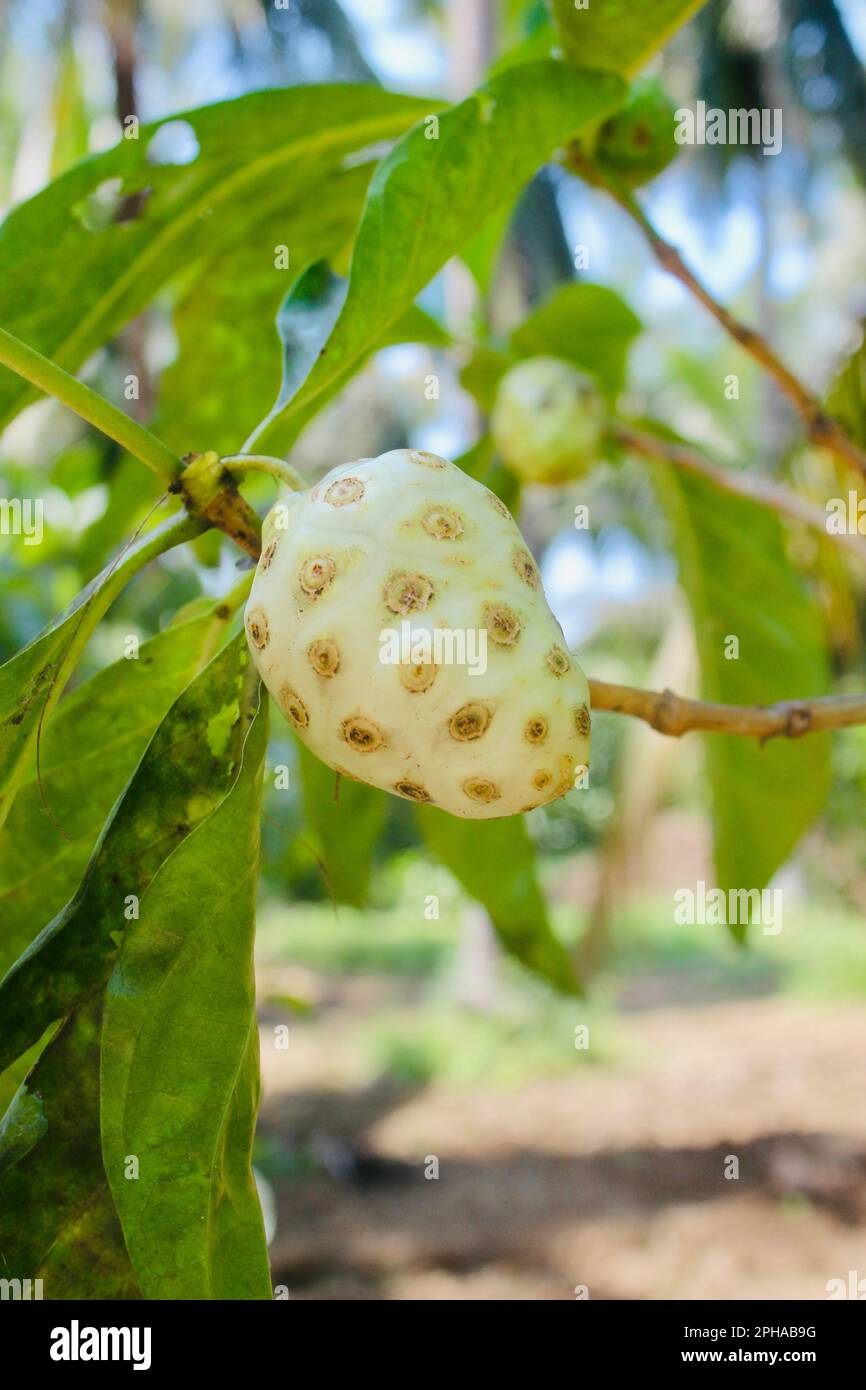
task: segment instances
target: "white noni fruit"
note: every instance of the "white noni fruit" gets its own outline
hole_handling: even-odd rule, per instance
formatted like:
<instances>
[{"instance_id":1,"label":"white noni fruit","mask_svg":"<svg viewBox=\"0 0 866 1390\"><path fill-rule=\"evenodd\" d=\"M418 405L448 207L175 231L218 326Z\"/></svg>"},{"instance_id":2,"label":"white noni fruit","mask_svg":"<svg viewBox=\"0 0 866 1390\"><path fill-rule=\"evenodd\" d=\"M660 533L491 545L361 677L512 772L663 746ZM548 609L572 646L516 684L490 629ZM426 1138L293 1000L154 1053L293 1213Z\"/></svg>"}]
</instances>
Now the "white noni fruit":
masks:
<instances>
[{"instance_id":1,"label":"white noni fruit","mask_svg":"<svg viewBox=\"0 0 866 1390\"><path fill-rule=\"evenodd\" d=\"M244 617L252 656L262 679L303 742L334 771L415 801L434 804L457 816L477 818L505 816L533 809L569 791L589 757L590 719L587 682L545 600L537 567L502 500L448 461L426 452L397 450L335 468L312 489L281 500L265 520L262 552Z\"/></svg>"},{"instance_id":2,"label":"white noni fruit","mask_svg":"<svg viewBox=\"0 0 866 1390\"><path fill-rule=\"evenodd\" d=\"M594 379L562 359L540 356L526 359L509 370L500 381L491 418L492 433L498 450L505 463L524 481L552 484L583 476L597 460L606 421L605 405Z\"/></svg>"}]
</instances>

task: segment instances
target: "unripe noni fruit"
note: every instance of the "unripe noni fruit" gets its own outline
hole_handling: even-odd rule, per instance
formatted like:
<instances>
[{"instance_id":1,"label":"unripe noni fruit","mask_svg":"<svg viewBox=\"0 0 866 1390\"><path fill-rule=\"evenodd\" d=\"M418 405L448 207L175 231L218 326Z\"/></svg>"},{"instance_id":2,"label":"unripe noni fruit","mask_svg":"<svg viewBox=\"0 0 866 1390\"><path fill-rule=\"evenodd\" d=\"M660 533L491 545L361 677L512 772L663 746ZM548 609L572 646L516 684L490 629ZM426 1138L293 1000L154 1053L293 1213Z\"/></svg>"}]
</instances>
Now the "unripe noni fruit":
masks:
<instances>
[{"instance_id":1,"label":"unripe noni fruit","mask_svg":"<svg viewBox=\"0 0 866 1390\"><path fill-rule=\"evenodd\" d=\"M657 78L640 78L632 86L628 99L622 108L604 122L596 133L590 154L591 164L603 178L612 177L628 189L635 189L649 182L666 168L680 151L675 137L676 127L675 105ZM591 168L582 171L589 182L594 182Z\"/></svg>"},{"instance_id":2,"label":"unripe noni fruit","mask_svg":"<svg viewBox=\"0 0 866 1390\"><path fill-rule=\"evenodd\" d=\"M244 617L251 654L264 682L302 741L335 771L412 800L470 818L504 817L543 805L570 790L589 757L590 719L587 682L545 600L537 567L511 515L497 496L446 460L425 452L397 450L335 468L310 491L295 494L277 505L264 524L264 545Z\"/></svg>"},{"instance_id":3,"label":"unripe noni fruit","mask_svg":"<svg viewBox=\"0 0 866 1390\"><path fill-rule=\"evenodd\" d=\"M606 422L605 403L593 378L560 358L539 356L526 359L510 369L500 381L491 419L493 437L503 461L524 481L554 484L583 476L597 460Z\"/></svg>"}]
</instances>

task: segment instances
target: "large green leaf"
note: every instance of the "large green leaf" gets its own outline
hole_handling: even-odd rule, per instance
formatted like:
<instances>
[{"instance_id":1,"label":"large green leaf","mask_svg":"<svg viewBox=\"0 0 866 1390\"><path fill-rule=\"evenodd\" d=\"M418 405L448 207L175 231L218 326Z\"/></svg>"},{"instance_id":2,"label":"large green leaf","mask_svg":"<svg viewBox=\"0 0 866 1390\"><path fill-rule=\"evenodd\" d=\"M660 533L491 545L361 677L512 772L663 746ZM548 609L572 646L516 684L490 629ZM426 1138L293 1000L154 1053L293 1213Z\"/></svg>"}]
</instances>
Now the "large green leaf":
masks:
<instances>
[{"instance_id":1,"label":"large green leaf","mask_svg":"<svg viewBox=\"0 0 866 1390\"><path fill-rule=\"evenodd\" d=\"M624 385L627 352L641 329L640 320L618 294L604 286L587 282L576 282L562 286L528 316L512 335L512 346L519 353L525 355L551 355L564 358L595 374L609 395L616 396Z\"/></svg>"},{"instance_id":2,"label":"large green leaf","mask_svg":"<svg viewBox=\"0 0 866 1390\"><path fill-rule=\"evenodd\" d=\"M576 994L580 991L573 964L566 949L552 931L543 895L536 879L534 849L521 816L467 823L432 807L415 808L424 837L436 857L452 872L467 892L484 906L505 949L527 968L563 993Z\"/></svg>"},{"instance_id":3,"label":"large green leaf","mask_svg":"<svg viewBox=\"0 0 866 1390\"><path fill-rule=\"evenodd\" d=\"M347 296L335 325L302 386L256 438L256 447L277 451L292 434L290 417L339 379L366 352L451 256L456 255L500 205L513 196L553 151L614 108L624 95L624 85L613 75L578 73L555 61L529 62L496 76L465 101L439 116L438 139L431 124L421 123L401 139L379 166L372 180L353 255Z\"/></svg>"},{"instance_id":4,"label":"large green leaf","mask_svg":"<svg viewBox=\"0 0 866 1390\"><path fill-rule=\"evenodd\" d=\"M370 341L360 355L349 362L321 393L309 399L301 410L290 409L289 404L316 363L346 301L349 282L332 271L326 261L318 260L307 267L290 289L277 315L277 327L283 348L283 372L277 400L267 418L246 444L247 449L275 428L279 430L280 446L285 452L312 416L339 391L370 354L397 343L417 342L440 348L450 345L450 336L437 322L417 305L411 304Z\"/></svg>"},{"instance_id":5,"label":"large green leaf","mask_svg":"<svg viewBox=\"0 0 866 1390\"><path fill-rule=\"evenodd\" d=\"M107 989L102 1031L101 1102L103 1159L128 1249L146 1298L270 1298L272 1294L262 1218L250 1164L258 1098L258 1038L252 956L259 849L259 818L267 730L266 707L261 704L244 743L241 771L221 803L162 864L142 898L140 919L127 932ZM130 1154L138 1161L134 1179L128 1172Z\"/></svg>"},{"instance_id":6,"label":"large green leaf","mask_svg":"<svg viewBox=\"0 0 866 1390\"><path fill-rule=\"evenodd\" d=\"M65 1022L17 1093L0 1126L0 1267L7 1278L42 1278L45 1298L125 1299L141 1297L105 1180L100 1148L98 1115L100 1000L96 999Z\"/></svg>"},{"instance_id":7,"label":"large green leaf","mask_svg":"<svg viewBox=\"0 0 866 1390\"><path fill-rule=\"evenodd\" d=\"M20 1088L0 1128L0 1264L10 1277L42 1277L48 1298L141 1297L103 1168L99 1123L100 1069L104 990L98 989L66 1018ZM257 719L258 683L241 633L206 669L190 688L211 696L198 706L198 728L191 727L192 711L187 691L172 713L184 706L185 737L176 716L173 740L155 738L114 818L124 833L116 836L117 861L97 855L90 879L102 875L105 892L121 893L124 885L141 896L166 864L175 864L176 836L163 837L163 814L170 824L185 813L202 829L222 814L242 850L241 824L256 825L257 814L244 814L244 799L234 795L241 784L256 800L265 735L264 718ZM258 1209L250 1195L249 1152L257 1091L256 1058L251 1047L239 1060L233 1103L218 1117L222 1138L220 1165L215 1172L216 1296L249 1296L249 1245L261 1241ZM216 1026L215 1047L224 1041L211 989L214 979L196 962L195 974L182 974L187 1007ZM222 894L213 910L201 915L202 930L215 926L209 949L238 963L234 939L218 930L231 894ZM225 826L214 842L219 862L213 878L230 863ZM209 797L208 764L218 760L223 781L220 796ZM153 919L144 915L127 923L120 912L117 928L147 930ZM155 760L164 763L163 797L154 794ZM185 859L184 889L191 889L196 856ZM213 889L198 883L194 906L200 910ZM245 860L248 896L255 876L255 855ZM205 809L197 804L199 768L204 775ZM92 924L96 935L105 930L96 910ZM129 802L139 812L122 819L122 807ZM195 1133L187 1156L201 1154ZM141 956L135 956L129 982L134 983ZM197 832L180 839L180 854ZM135 796L138 779L145 782L144 796ZM174 1230L178 1249L187 1232ZM245 960L249 975L249 927ZM196 912L183 917L189 926Z\"/></svg>"},{"instance_id":8,"label":"large green leaf","mask_svg":"<svg viewBox=\"0 0 866 1390\"><path fill-rule=\"evenodd\" d=\"M124 934L134 919L131 915L160 865L218 805L235 773L245 726L242 698L249 663L244 633L240 633L220 652L180 696L161 723L99 838L84 880L75 896L26 950L0 984L0 1070L35 1042L52 1022L64 1017L108 978Z\"/></svg>"},{"instance_id":9,"label":"large green leaf","mask_svg":"<svg viewBox=\"0 0 866 1390\"><path fill-rule=\"evenodd\" d=\"M173 314L179 352L173 364L161 375L160 406L155 432L180 455L210 447L222 454L236 453L257 422L269 412L280 385L280 359L270 330L289 285L309 263L322 258L333 260L350 239L358 220L373 164L369 161L340 171L327 168L325 180L311 183L302 199L288 209L282 208L221 254L202 262L197 276L184 289ZM273 247L288 246L291 266L286 270L275 271ZM263 254L262 247L272 248L270 256Z\"/></svg>"},{"instance_id":10,"label":"large green leaf","mask_svg":"<svg viewBox=\"0 0 866 1390\"><path fill-rule=\"evenodd\" d=\"M340 779L337 791L337 775L298 741L298 760L304 815L303 841L321 863L328 892L336 902L360 907L366 903L373 855L385 821L388 797L382 791L345 777Z\"/></svg>"},{"instance_id":11,"label":"large green leaf","mask_svg":"<svg viewBox=\"0 0 866 1390\"><path fill-rule=\"evenodd\" d=\"M125 551L80 593L65 615L57 619L30 644L0 668L0 827L5 822L46 714L58 698L94 628L131 578L148 562L171 547L199 534L206 524L191 517L178 517L153 530Z\"/></svg>"},{"instance_id":12,"label":"large green leaf","mask_svg":"<svg viewBox=\"0 0 866 1390\"><path fill-rule=\"evenodd\" d=\"M567 57L581 68L601 69L631 75L644 65L669 39L680 26L702 7L706 0L593 0L579 9L573 0L549 0L561 42Z\"/></svg>"},{"instance_id":13,"label":"large green leaf","mask_svg":"<svg viewBox=\"0 0 866 1390\"><path fill-rule=\"evenodd\" d=\"M210 259L242 241L271 212L293 209L329 170L336 171L346 156L401 133L421 115L436 109L437 102L388 93L377 87L342 84L257 92L142 126L138 140L122 140L115 148L82 162L10 214L0 231L0 323L59 364L72 371L142 308L167 280L202 257ZM34 393L6 369L0 371L0 428ZM276 281L273 244L261 243L260 250Z\"/></svg>"},{"instance_id":14,"label":"large green leaf","mask_svg":"<svg viewBox=\"0 0 866 1390\"><path fill-rule=\"evenodd\" d=\"M654 476L673 523L681 579L692 610L697 637L704 699L738 704L766 704L777 700L821 695L828 687L825 631L820 611L786 556L781 522L773 512L751 501L723 493L704 480L659 467ZM813 735L797 741L776 738L763 746L752 740L713 734L705 736L708 773L712 790L716 870L720 888L762 889L821 810L830 786L830 735ZM738 638L738 659L726 659L727 638Z\"/></svg>"},{"instance_id":15,"label":"large green leaf","mask_svg":"<svg viewBox=\"0 0 866 1390\"><path fill-rule=\"evenodd\" d=\"M36 777L20 787L0 841L0 971L5 972L40 929L56 915L76 890L100 829L162 717L193 676L225 624L213 614L213 603L208 613L172 627L141 646L137 659L120 659L84 683L62 700L42 739L40 763L41 789Z\"/></svg>"}]
</instances>

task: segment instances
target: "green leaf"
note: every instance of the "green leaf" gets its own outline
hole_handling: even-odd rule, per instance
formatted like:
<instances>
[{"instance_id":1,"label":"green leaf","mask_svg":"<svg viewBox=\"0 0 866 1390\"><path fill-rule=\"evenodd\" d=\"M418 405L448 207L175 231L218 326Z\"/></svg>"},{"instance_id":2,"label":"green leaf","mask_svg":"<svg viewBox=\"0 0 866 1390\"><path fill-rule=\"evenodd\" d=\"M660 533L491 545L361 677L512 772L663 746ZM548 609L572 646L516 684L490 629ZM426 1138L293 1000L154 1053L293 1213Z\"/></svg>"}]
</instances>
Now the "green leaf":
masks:
<instances>
[{"instance_id":1,"label":"green leaf","mask_svg":"<svg viewBox=\"0 0 866 1390\"><path fill-rule=\"evenodd\" d=\"M512 198L556 147L577 136L583 127L614 109L625 93L623 84L611 75L578 73L554 61L529 62L495 77L469 98L439 116L438 138L429 138L433 129L424 122L402 137L373 176L354 251L347 296L326 345L299 390L254 438L255 447L276 451L291 429L289 418L339 379L413 300L448 259L459 252L502 202Z\"/></svg>"},{"instance_id":2,"label":"green leaf","mask_svg":"<svg viewBox=\"0 0 866 1390\"><path fill-rule=\"evenodd\" d=\"M43 721L57 699L96 625L134 574L154 557L198 534L205 524L182 514L147 534L110 565L78 595L67 614L55 620L45 631L0 669L0 827L5 821Z\"/></svg>"},{"instance_id":3,"label":"green leaf","mask_svg":"<svg viewBox=\"0 0 866 1390\"><path fill-rule=\"evenodd\" d=\"M697 638L704 699L737 704L767 704L777 700L821 695L828 689L826 640L821 612L786 557L782 527L776 515L764 506L718 491L710 483L659 466L653 475L673 523L681 580L692 610ZM754 740L705 734L707 769L712 791L716 872L720 888L761 889L766 885L823 807L830 785L830 735L822 734L799 740L775 739L762 746ZM731 635L739 639L738 659L726 659L726 641Z\"/></svg>"},{"instance_id":4,"label":"green leaf","mask_svg":"<svg viewBox=\"0 0 866 1390\"><path fill-rule=\"evenodd\" d=\"M154 730L207 655L217 633L226 625L213 615L214 603L209 601L204 615L170 628L141 646L137 659L120 659L64 697L43 735L40 763L43 794L35 777L20 788L0 840L0 971L5 972L44 924L56 915L75 891L105 819L133 771Z\"/></svg>"},{"instance_id":5,"label":"green leaf","mask_svg":"<svg viewBox=\"0 0 866 1390\"><path fill-rule=\"evenodd\" d=\"M220 804L161 865L143 896L140 917L127 932L107 989L102 1032L101 1101L103 1159L128 1249L146 1298L272 1298L262 1218L250 1164L258 1097L258 1038L252 956L259 854L259 821L268 717L255 680L255 704L245 698L243 725L248 728L239 773ZM138 1160L137 1179L128 1178L129 1154Z\"/></svg>"},{"instance_id":6,"label":"green leaf","mask_svg":"<svg viewBox=\"0 0 866 1390\"><path fill-rule=\"evenodd\" d=\"M140 1295L105 1179L99 1142L98 1103L101 1000L97 999L69 1018L48 1045L22 1085L0 1125L0 1265L6 1278L43 1278L45 1298L139 1299Z\"/></svg>"},{"instance_id":7,"label":"green leaf","mask_svg":"<svg viewBox=\"0 0 866 1390\"><path fill-rule=\"evenodd\" d=\"M703 6L706 0L592 0L583 8L577 8L573 0L549 0L556 27L567 58L581 68L599 69L631 75L644 65L652 55L664 46L675 31Z\"/></svg>"},{"instance_id":8,"label":"green leaf","mask_svg":"<svg viewBox=\"0 0 866 1390\"><path fill-rule=\"evenodd\" d=\"M297 740L298 760L304 815L304 842L321 862L326 878L327 889L336 902L360 907L366 904L373 856L385 822L388 798L385 793L346 777L340 778L337 795L337 775Z\"/></svg>"},{"instance_id":9,"label":"green leaf","mask_svg":"<svg viewBox=\"0 0 866 1390\"><path fill-rule=\"evenodd\" d=\"M399 134L423 114L438 109L435 102L386 92L378 87L340 84L256 92L142 126L137 140L123 140L111 150L83 161L10 214L0 230L0 323L69 371L75 371L99 345L139 312L165 282L203 256L210 259L249 236L267 211L290 210L303 200L310 184L337 170L347 155ZM0 370L0 429L34 394L12 373ZM274 245L262 242L261 255L273 269Z\"/></svg>"},{"instance_id":10,"label":"green leaf","mask_svg":"<svg viewBox=\"0 0 866 1390\"><path fill-rule=\"evenodd\" d=\"M866 446L866 340L864 340L850 357L834 381L826 399L827 408L830 414L841 422L846 431L861 448Z\"/></svg>"},{"instance_id":11,"label":"green leaf","mask_svg":"<svg viewBox=\"0 0 866 1390\"><path fill-rule=\"evenodd\" d=\"M101 835L78 893L31 944L0 983L0 1070L31 1045L52 1022L65 1016L108 978L132 912L161 864L219 804L236 770L245 726L241 700L249 664L244 633L239 633L187 688L164 717Z\"/></svg>"},{"instance_id":12,"label":"green leaf","mask_svg":"<svg viewBox=\"0 0 866 1390\"><path fill-rule=\"evenodd\" d=\"M501 257L508 237L515 210L513 205L504 202L461 250L461 258L471 273L482 296L488 296L494 284Z\"/></svg>"},{"instance_id":13,"label":"green leaf","mask_svg":"<svg viewBox=\"0 0 866 1390\"><path fill-rule=\"evenodd\" d=\"M551 355L561 357L594 374L610 397L615 397L624 385L627 354L632 343L641 330L641 322L620 296L604 286L586 282L574 282L561 287L523 321L513 334L511 341L513 349L524 355Z\"/></svg>"},{"instance_id":14,"label":"green leaf","mask_svg":"<svg viewBox=\"0 0 866 1390\"><path fill-rule=\"evenodd\" d=\"M175 362L163 373L160 385L160 411L154 431L180 455L206 446L222 454L235 453L254 425L269 412L280 385L279 353L268 351L270 333L291 277L319 258L333 259L351 238L359 218L373 164L368 162L338 172L328 168L325 180L313 181L294 207L278 209L222 254L204 261L177 303L173 320L179 349ZM273 247L288 246L291 270L275 270ZM271 255L264 255L262 247L271 248Z\"/></svg>"},{"instance_id":15,"label":"green leaf","mask_svg":"<svg viewBox=\"0 0 866 1390\"><path fill-rule=\"evenodd\" d=\"M489 434L483 434L469 450L453 461L467 474L479 481L502 500L515 517L519 513L521 495L521 484L519 479L503 465L496 455L492 438Z\"/></svg>"},{"instance_id":16,"label":"green leaf","mask_svg":"<svg viewBox=\"0 0 866 1390\"><path fill-rule=\"evenodd\" d=\"M450 336L437 322L417 305L411 304L371 342L360 356L349 363L322 394L308 401L305 409L286 416L287 407L320 356L346 301L349 281L333 272L325 261L319 260L308 267L291 288L277 316L277 327L283 346L283 376L276 403L266 419L245 446L248 451L259 436L275 428L280 431L280 447L285 452L312 416L345 385L346 381L370 354L388 346L405 342L416 342L442 348L450 345Z\"/></svg>"},{"instance_id":17,"label":"green leaf","mask_svg":"<svg viewBox=\"0 0 866 1390\"><path fill-rule=\"evenodd\" d=\"M436 857L449 869L469 894L484 906L505 949L528 969L565 994L579 994L581 990L568 952L553 932L535 870L535 851L521 816L467 823L433 808L417 806L416 813L423 836Z\"/></svg>"},{"instance_id":18,"label":"green leaf","mask_svg":"<svg viewBox=\"0 0 866 1390\"><path fill-rule=\"evenodd\" d=\"M518 354L482 344L477 347L460 371L460 383L475 399L485 414L490 414L494 406L499 382L505 374L519 359Z\"/></svg>"}]
</instances>

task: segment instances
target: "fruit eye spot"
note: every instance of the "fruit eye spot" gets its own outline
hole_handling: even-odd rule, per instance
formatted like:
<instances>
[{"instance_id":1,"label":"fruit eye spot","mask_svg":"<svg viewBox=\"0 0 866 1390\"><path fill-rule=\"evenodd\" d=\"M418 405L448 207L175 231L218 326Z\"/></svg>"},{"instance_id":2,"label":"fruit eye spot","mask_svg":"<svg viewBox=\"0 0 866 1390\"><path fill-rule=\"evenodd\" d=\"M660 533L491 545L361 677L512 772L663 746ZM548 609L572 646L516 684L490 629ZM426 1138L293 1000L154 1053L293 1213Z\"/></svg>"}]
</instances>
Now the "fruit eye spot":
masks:
<instances>
[{"instance_id":1,"label":"fruit eye spot","mask_svg":"<svg viewBox=\"0 0 866 1390\"><path fill-rule=\"evenodd\" d=\"M402 574L388 581L384 591L385 604L395 614L404 614L425 609L433 595L433 586L426 577L416 574Z\"/></svg>"},{"instance_id":2,"label":"fruit eye spot","mask_svg":"<svg viewBox=\"0 0 866 1390\"><path fill-rule=\"evenodd\" d=\"M570 661L568 656L562 648L558 646L553 646L547 654L545 659L548 667L555 676L560 677L566 674L570 669Z\"/></svg>"},{"instance_id":3,"label":"fruit eye spot","mask_svg":"<svg viewBox=\"0 0 866 1390\"><path fill-rule=\"evenodd\" d=\"M482 778L469 778L463 784L463 789L466 795L472 800L485 803L489 803L500 798L501 794L499 790L493 782Z\"/></svg>"},{"instance_id":4,"label":"fruit eye spot","mask_svg":"<svg viewBox=\"0 0 866 1390\"><path fill-rule=\"evenodd\" d=\"M421 524L426 532L435 538L451 540L459 538L464 533L464 524L460 513L453 509L435 506L428 509L422 518Z\"/></svg>"},{"instance_id":5,"label":"fruit eye spot","mask_svg":"<svg viewBox=\"0 0 866 1390\"><path fill-rule=\"evenodd\" d=\"M270 542L262 553L259 562L259 567L262 572L267 571L272 561L278 546L278 539L270 540Z\"/></svg>"},{"instance_id":6,"label":"fruit eye spot","mask_svg":"<svg viewBox=\"0 0 866 1390\"><path fill-rule=\"evenodd\" d=\"M402 666L399 672L401 682L407 690L413 693L420 693L430 688L436 678L437 668L434 663Z\"/></svg>"},{"instance_id":7,"label":"fruit eye spot","mask_svg":"<svg viewBox=\"0 0 866 1390\"><path fill-rule=\"evenodd\" d=\"M410 457L411 461L422 466L442 470L448 467L447 461L436 455L425 451L410 451Z\"/></svg>"},{"instance_id":8,"label":"fruit eye spot","mask_svg":"<svg viewBox=\"0 0 866 1390\"><path fill-rule=\"evenodd\" d=\"M312 643L308 650L308 658L313 668L318 674L329 677L335 675L340 666L340 655L338 647L331 639L321 639Z\"/></svg>"},{"instance_id":9,"label":"fruit eye spot","mask_svg":"<svg viewBox=\"0 0 866 1390\"><path fill-rule=\"evenodd\" d=\"M497 511L506 519L511 520L511 515L509 510L502 500L494 493L488 490L486 494L490 502Z\"/></svg>"},{"instance_id":10,"label":"fruit eye spot","mask_svg":"<svg viewBox=\"0 0 866 1390\"><path fill-rule=\"evenodd\" d=\"M546 740L549 730L548 720L543 716L537 714L528 721L524 732L524 736L528 742L536 744L542 743Z\"/></svg>"},{"instance_id":11,"label":"fruit eye spot","mask_svg":"<svg viewBox=\"0 0 866 1390\"><path fill-rule=\"evenodd\" d=\"M418 784L408 781L399 781L394 785L394 790L399 794L419 802L431 802L432 798L425 788Z\"/></svg>"},{"instance_id":12,"label":"fruit eye spot","mask_svg":"<svg viewBox=\"0 0 866 1390\"><path fill-rule=\"evenodd\" d=\"M263 649L269 642L269 628L267 619L262 609L257 609L247 615L247 629L253 645L258 649Z\"/></svg>"},{"instance_id":13,"label":"fruit eye spot","mask_svg":"<svg viewBox=\"0 0 866 1390\"><path fill-rule=\"evenodd\" d=\"M332 558L326 554L309 558L300 569L299 582L302 589L311 597L318 598L333 580L336 572L336 567Z\"/></svg>"},{"instance_id":14,"label":"fruit eye spot","mask_svg":"<svg viewBox=\"0 0 866 1390\"><path fill-rule=\"evenodd\" d=\"M582 705L576 710L574 715L575 725L578 735L585 738L589 736L591 728L591 723L590 712L586 705Z\"/></svg>"},{"instance_id":15,"label":"fruit eye spot","mask_svg":"<svg viewBox=\"0 0 866 1390\"><path fill-rule=\"evenodd\" d=\"M286 686L281 689L279 699L282 710L291 723L298 729L306 729L309 725L309 716L306 706L299 696L290 688Z\"/></svg>"},{"instance_id":16,"label":"fruit eye spot","mask_svg":"<svg viewBox=\"0 0 866 1390\"><path fill-rule=\"evenodd\" d=\"M500 645L515 645L518 639L521 629L521 624L516 614L510 609L504 606L487 604L484 609L484 624L492 640Z\"/></svg>"},{"instance_id":17,"label":"fruit eye spot","mask_svg":"<svg viewBox=\"0 0 866 1390\"><path fill-rule=\"evenodd\" d=\"M537 566L533 558L528 551L517 549L514 554L514 566L519 576L529 587L536 589L539 585L539 575Z\"/></svg>"},{"instance_id":18,"label":"fruit eye spot","mask_svg":"<svg viewBox=\"0 0 866 1390\"><path fill-rule=\"evenodd\" d=\"M340 736L345 742L358 751L365 752L373 751L381 746L384 742L384 735L377 725L372 721L363 717L354 717L344 721L340 730Z\"/></svg>"},{"instance_id":19,"label":"fruit eye spot","mask_svg":"<svg viewBox=\"0 0 866 1390\"><path fill-rule=\"evenodd\" d=\"M552 781L552 776L550 772L544 770L535 774L532 780L533 786L542 791L549 787Z\"/></svg>"},{"instance_id":20,"label":"fruit eye spot","mask_svg":"<svg viewBox=\"0 0 866 1390\"><path fill-rule=\"evenodd\" d=\"M359 501L363 498L365 491L364 483L360 479L353 477L347 477L338 480L331 484L325 493L324 500L332 506L337 507L347 505Z\"/></svg>"},{"instance_id":21,"label":"fruit eye spot","mask_svg":"<svg viewBox=\"0 0 866 1390\"><path fill-rule=\"evenodd\" d=\"M454 714L449 723L449 730L452 737L460 741L471 741L482 737L490 725L492 716L490 710L484 705L477 703L470 703L465 705Z\"/></svg>"}]
</instances>

